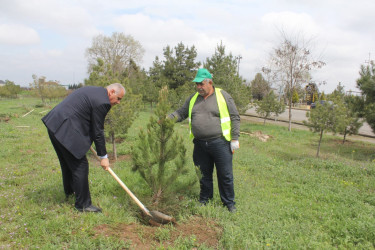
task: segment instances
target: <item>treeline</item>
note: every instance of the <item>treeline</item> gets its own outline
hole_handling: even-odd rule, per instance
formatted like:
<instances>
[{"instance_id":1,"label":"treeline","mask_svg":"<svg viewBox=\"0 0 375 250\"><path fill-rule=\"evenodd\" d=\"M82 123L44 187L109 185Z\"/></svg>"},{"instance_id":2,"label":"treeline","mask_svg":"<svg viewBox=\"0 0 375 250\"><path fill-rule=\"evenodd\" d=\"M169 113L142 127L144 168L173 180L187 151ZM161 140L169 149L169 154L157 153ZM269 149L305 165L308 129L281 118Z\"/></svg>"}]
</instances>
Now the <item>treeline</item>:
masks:
<instances>
[{"instance_id":1,"label":"treeline","mask_svg":"<svg viewBox=\"0 0 375 250\"><path fill-rule=\"evenodd\" d=\"M55 81L47 81L45 76L38 77L37 75L32 75L33 81L34 82L30 83L31 91L34 96L40 97L45 106L48 99L50 103L53 100L59 99L64 97L67 95L67 91L65 87L60 85L59 82Z\"/></svg>"},{"instance_id":2,"label":"treeline","mask_svg":"<svg viewBox=\"0 0 375 250\"><path fill-rule=\"evenodd\" d=\"M5 85L0 87L0 97L7 98L17 98L19 93L23 90L21 88L19 85L15 85L14 82L7 80L5 81Z\"/></svg>"},{"instance_id":3,"label":"treeline","mask_svg":"<svg viewBox=\"0 0 375 250\"><path fill-rule=\"evenodd\" d=\"M82 86L92 85L104 87L111 83L118 82L124 85L127 91L126 97L120 106L113 110L113 114L109 116L108 123L111 127L111 132L113 139L115 134L125 134L129 125L136 116L139 109L147 104L152 109L157 101L159 90L166 86L169 92L168 98L173 108L181 106L187 97L195 92L195 85L191 82L200 66L206 68L212 73L215 86L225 89L233 98L240 112L246 111L249 104L257 100L258 107L263 103L260 111L266 119L271 113L277 114L285 110L285 103L289 109L305 94L303 84L312 80L311 69L323 67L326 63L313 60L311 51L302 40L290 38L283 33L282 42L271 51L268 65L261 70L250 83L246 83L238 71L239 62L233 54L227 51L225 46L222 42L218 43L212 55L203 61L197 61L198 52L194 45L188 46L181 42L173 47L169 45L163 48L163 52L161 57L156 56L150 68L146 70L140 66L144 53L142 45L131 36L120 33L114 33L110 36L100 35L93 38L91 46L85 50L85 54L88 60L88 77L83 83L68 86L70 91ZM365 118L372 128L375 129L374 100L374 65L372 61L368 66L362 66L357 85L365 95L348 100L345 100L347 108L351 111L351 116ZM67 95L68 90L55 81L47 81L45 77L38 77L33 74L33 81L30 85L34 94L40 97L44 103L48 100L58 99ZM316 98L325 99L331 96L323 94ZM291 112L289 112L289 130L291 130ZM120 120L121 127L114 126ZM126 119L120 119L125 113ZM338 103L338 99L333 101Z\"/></svg>"}]
</instances>

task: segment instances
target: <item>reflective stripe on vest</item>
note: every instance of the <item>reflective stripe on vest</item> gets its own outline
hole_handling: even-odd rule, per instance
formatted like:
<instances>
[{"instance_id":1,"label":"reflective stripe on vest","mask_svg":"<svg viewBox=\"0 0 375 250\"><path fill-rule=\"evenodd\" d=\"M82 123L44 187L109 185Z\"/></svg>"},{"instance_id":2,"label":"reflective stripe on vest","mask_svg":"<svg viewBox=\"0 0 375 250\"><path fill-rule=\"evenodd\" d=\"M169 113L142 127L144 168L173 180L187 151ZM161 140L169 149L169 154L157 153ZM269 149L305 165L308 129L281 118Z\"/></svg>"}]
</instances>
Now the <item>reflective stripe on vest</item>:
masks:
<instances>
[{"instance_id":1,"label":"reflective stripe on vest","mask_svg":"<svg viewBox=\"0 0 375 250\"><path fill-rule=\"evenodd\" d=\"M221 123L222 133L226 140L229 141L231 140L231 122L227 104L224 97L221 92L221 88L215 88L216 97L218 105L220 116ZM198 91L191 99L189 105L189 119L190 137L194 139L194 136L192 132L191 123L192 110L198 96Z\"/></svg>"}]
</instances>

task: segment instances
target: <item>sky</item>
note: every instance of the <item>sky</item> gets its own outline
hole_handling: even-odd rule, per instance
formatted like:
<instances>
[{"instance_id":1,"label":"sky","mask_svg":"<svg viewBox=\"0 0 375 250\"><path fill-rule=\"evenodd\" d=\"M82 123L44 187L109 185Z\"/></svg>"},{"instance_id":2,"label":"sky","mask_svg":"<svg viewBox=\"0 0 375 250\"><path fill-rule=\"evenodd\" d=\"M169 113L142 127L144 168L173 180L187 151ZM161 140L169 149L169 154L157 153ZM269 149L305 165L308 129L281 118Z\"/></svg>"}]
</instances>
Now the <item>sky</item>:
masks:
<instances>
[{"instance_id":1,"label":"sky","mask_svg":"<svg viewBox=\"0 0 375 250\"><path fill-rule=\"evenodd\" d=\"M0 80L9 80L21 86L28 86L32 81L32 75L44 76L49 80L55 80L63 84L71 84L83 82L88 76L87 70L88 62L85 52L92 44L92 39L99 34L111 36L114 31L130 35L142 45L145 51L140 67L148 70L157 56L162 59L163 49L168 45L173 49L180 41L186 46L195 46L198 55L197 61L203 62L214 54L218 44L223 43L228 54L241 57L239 64L239 73L249 83L261 69L268 64L271 52L281 43L282 32L291 38L303 38L308 41L312 59L326 62L324 68L311 70L312 81L318 84L320 92L331 93L340 82L347 91L357 91L356 81L359 77L360 66L375 58L375 27L374 23L375 1L371 0L308 0L181 0L177 1L169 0L152 1L148 0L108 0L104 1L94 0L0 0Z\"/></svg>"}]
</instances>

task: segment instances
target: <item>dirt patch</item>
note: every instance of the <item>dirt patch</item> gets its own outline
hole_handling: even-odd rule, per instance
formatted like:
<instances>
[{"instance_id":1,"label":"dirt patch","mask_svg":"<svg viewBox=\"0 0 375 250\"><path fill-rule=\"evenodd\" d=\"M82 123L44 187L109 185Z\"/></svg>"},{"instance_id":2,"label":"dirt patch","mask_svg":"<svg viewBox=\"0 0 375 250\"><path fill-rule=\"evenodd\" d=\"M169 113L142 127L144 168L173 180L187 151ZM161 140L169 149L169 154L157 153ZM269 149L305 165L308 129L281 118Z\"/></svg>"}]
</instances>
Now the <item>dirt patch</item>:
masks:
<instances>
[{"instance_id":1,"label":"dirt patch","mask_svg":"<svg viewBox=\"0 0 375 250\"><path fill-rule=\"evenodd\" d=\"M251 136L251 137L255 137L261 141L263 142L267 142L268 139L272 138L272 136L265 134L262 133L262 131L257 131L253 133L249 132L240 132L241 134L245 134Z\"/></svg>"},{"instance_id":2,"label":"dirt patch","mask_svg":"<svg viewBox=\"0 0 375 250\"><path fill-rule=\"evenodd\" d=\"M194 242L194 246L198 247L204 244L205 246L217 249L218 247L220 237L222 233L222 228L215 222L211 219L204 218L197 216L195 216L182 223L178 223L174 226L168 225L163 225L160 227L155 227L132 223L130 224L118 224L114 226L105 224L97 226L94 230L96 238L99 235L103 235L107 237L115 237L126 242L130 242L131 246L131 249L152 249L158 247L162 244L164 248L173 247L176 240L180 238L190 239Z\"/></svg>"},{"instance_id":3,"label":"dirt patch","mask_svg":"<svg viewBox=\"0 0 375 250\"><path fill-rule=\"evenodd\" d=\"M9 122L11 118L8 116L2 116L0 113L0 122L7 122L5 123Z\"/></svg>"}]
</instances>

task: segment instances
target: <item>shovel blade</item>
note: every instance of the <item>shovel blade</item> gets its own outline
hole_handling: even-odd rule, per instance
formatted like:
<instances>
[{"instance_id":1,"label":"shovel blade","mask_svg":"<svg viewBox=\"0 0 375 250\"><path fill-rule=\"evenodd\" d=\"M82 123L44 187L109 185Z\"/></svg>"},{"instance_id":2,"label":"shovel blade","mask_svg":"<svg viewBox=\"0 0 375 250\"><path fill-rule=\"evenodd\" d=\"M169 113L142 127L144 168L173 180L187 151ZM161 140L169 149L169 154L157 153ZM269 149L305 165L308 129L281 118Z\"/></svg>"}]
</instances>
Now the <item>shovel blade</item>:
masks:
<instances>
[{"instance_id":1,"label":"shovel blade","mask_svg":"<svg viewBox=\"0 0 375 250\"><path fill-rule=\"evenodd\" d=\"M152 216L152 220L160 224L166 224L171 223L175 224L176 222L176 221L173 217L169 216L157 211L150 211L150 213Z\"/></svg>"}]
</instances>

